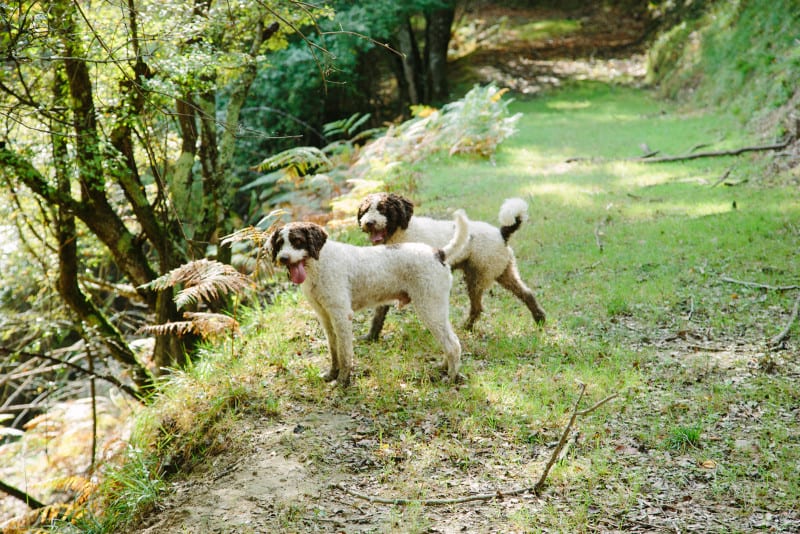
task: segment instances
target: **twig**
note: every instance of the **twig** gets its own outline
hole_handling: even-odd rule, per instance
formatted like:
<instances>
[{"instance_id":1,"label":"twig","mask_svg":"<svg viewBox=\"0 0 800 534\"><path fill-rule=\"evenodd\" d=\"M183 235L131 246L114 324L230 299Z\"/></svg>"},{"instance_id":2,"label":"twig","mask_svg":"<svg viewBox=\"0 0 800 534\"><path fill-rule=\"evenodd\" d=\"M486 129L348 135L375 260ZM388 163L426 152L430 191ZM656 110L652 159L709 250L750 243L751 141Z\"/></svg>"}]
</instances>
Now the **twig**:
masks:
<instances>
[{"instance_id":1,"label":"twig","mask_svg":"<svg viewBox=\"0 0 800 534\"><path fill-rule=\"evenodd\" d=\"M507 491L498 490L492 493L479 494L463 497L443 499L382 498L360 493L350 489L341 484L331 484L336 488L355 497L373 503L399 505L417 504L425 506L446 505L478 501L485 501L530 493L539 496L543 489L550 470L558 459L567 441L577 416L586 416L619 395L615 394L610 395L589 408L582 410L577 410L585 392L586 384L578 382L580 389L579 396L574 405L570 419L562 434L560 439L552 453L544 470L538 480L534 485Z\"/></svg>"},{"instance_id":2,"label":"twig","mask_svg":"<svg viewBox=\"0 0 800 534\"><path fill-rule=\"evenodd\" d=\"M19 355L31 358L43 359L60 364L89 376L101 379L114 385L134 398L140 401L142 400L142 394L130 387L122 383L114 376L92 372L78 365L68 361L59 359L45 354L11 350L0 346L0 354L7 356Z\"/></svg>"},{"instance_id":3,"label":"twig","mask_svg":"<svg viewBox=\"0 0 800 534\"><path fill-rule=\"evenodd\" d=\"M0 491L1 491L25 503L29 508L34 509L43 508L45 505L25 492L24 491L0 481Z\"/></svg>"},{"instance_id":4,"label":"twig","mask_svg":"<svg viewBox=\"0 0 800 534\"><path fill-rule=\"evenodd\" d=\"M598 222L599 223L595 226L594 233L595 239L600 252L603 252L604 246L602 239L603 234L603 229L609 220L609 216L606 216Z\"/></svg>"},{"instance_id":5,"label":"twig","mask_svg":"<svg viewBox=\"0 0 800 534\"><path fill-rule=\"evenodd\" d=\"M582 157L574 157L566 159L566 163L581 162L587 161L591 163L603 163L611 161L628 161L646 163L657 163L690 160L708 157L733 156L753 151L779 150L789 146L794 139L790 137L781 142L772 144L740 147L736 149L692 153L683 155L654 157L649 154L642 156L626 158L608 158Z\"/></svg>"},{"instance_id":6,"label":"twig","mask_svg":"<svg viewBox=\"0 0 800 534\"><path fill-rule=\"evenodd\" d=\"M777 291L788 291L793 290L800 289L800 286L796 285L784 286L770 286L770 285L753 282L737 280L729 277L724 276L719 279L725 282L763 289Z\"/></svg>"},{"instance_id":7,"label":"twig","mask_svg":"<svg viewBox=\"0 0 800 534\"><path fill-rule=\"evenodd\" d=\"M689 160L707 157L732 156L739 155L746 152L772 150L778 150L788 147L792 140L791 137L779 143L764 145L748 146L730 150L711 151L705 152L700 152L679 156L665 156L654 158L637 158L644 163L656 163Z\"/></svg>"},{"instance_id":8,"label":"twig","mask_svg":"<svg viewBox=\"0 0 800 534\"><path fill-rule=\"evenodd\" d=\"M769 346L774 348L777 347L785 341L789 337L789 333L793 324L797 318L800 311L800 296L799 294L795 301L790 319L783 330L769 341Z\"/></svg>"},{"instance_id":9,"label":"twig","mask_svg":"<svg viewBox=\"0 0 800 534\"><path fill-rule=\"evenodd\" d=\"M711 185L711 189L717 186L721 183L725 181L731 173L733 168L729 168L724 172L720 178Z\"/></svg>"}]
</instances>

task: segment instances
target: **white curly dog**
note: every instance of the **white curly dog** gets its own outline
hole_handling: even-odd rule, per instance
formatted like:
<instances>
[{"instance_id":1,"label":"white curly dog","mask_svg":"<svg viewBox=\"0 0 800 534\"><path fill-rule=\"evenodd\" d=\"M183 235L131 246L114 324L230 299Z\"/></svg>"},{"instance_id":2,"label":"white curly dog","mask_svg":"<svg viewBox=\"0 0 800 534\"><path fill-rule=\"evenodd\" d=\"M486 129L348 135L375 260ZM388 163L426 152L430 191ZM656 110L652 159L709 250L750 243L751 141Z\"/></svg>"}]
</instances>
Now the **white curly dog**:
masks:
<instances>
[{"instance_id":1,"label":"white curly dog","mask_svg":"<svg viewBox=\"0 0 800 534\"><path fill-rule=\"evenodd\" d=\"M512 293L528 307L536 323L544 324L546 317L535 296L519 275L513 250L506 242L527 218L527 202L518 198L505 199L499 212L500 229L482 221L469 221L470 240L461 254L454 256L452 262L453 268L463 270L470 300L470 312L464 328L470 330L482 312L482 295L495 281ZM393 244L411 242L422 242L437 248L452 239L455 230L453 221L431 219L413 215L413 202L395 193L375 193L366 197L360 205L357 218L362 231L368 233L373 244ZM376 309L367 339L376 340L379 336L389 307L384 306Z\"/></svg>"},{"instance_id":2,"label":"white curly dog","mask_svg":"<svg viewBox=\"0 0 800 534\"><path fill-rule=\"evenodd\" d=\"M342 387L349 385L353 358L353 341L352 324L355 310L398 302L401 306L410 302L420 318L444 349L442 368L446 369L449 381L456 381L459 377L461 346L449 320L449 294L452 282L451 266L454 258L460 257L469 240L468 223L463 210L454 213L455 232L438 249L420 242L376 247L360 247L331 240L321 225L305 222L293 222L275 230L270 238L272 260L287 268L289 280L299 284L316 313L326 333L332 368L322 377L327 381L335 380Z\"/></svg>"}]
</instances>

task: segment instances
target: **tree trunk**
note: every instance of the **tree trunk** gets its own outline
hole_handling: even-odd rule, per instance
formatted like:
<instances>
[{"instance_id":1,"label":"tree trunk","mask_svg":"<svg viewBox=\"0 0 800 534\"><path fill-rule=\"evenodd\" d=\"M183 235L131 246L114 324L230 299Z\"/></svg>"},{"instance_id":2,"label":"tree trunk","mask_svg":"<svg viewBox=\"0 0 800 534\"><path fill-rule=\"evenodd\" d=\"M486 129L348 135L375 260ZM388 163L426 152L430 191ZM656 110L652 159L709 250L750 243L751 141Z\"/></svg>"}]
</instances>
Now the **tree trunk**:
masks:
<instances>
[{"instance_id":1,"label":"tree trunk","mask_svg":"<svg viewBox=\"0 0 800 534\"><path fill-rule=\"evenodd\" d=\"M55 221L56 227L55 232L58 245L59 273L58 290L63 299L78 315L84 321L100 335L102 341L113 357L127 367L131 368L137 384L141 388L150 386L151 382L144 368L137 360L121 334L81 290L78 284L78 239L74 215L62 205L58 203ZM66 144L67 135L58 119L51 122L53 157L57 188L60 195L65 197L70 196L71 192L69 155ZM54 102L65 104L59 107L67 108L66 103L68 96L65 77L65 69L57 67L54 73L53 90Z\"/></svg>"},{"instance_id":2,"label":"tree trunk","mask_svg":"<svg viewBox=\"0 0 800 534\"><path fill-rule=\"evenodd\" d=\"M405 86L408 92L408 103L412 105L417 105L423 102L424 92L424 85L422 64L419 51L410 20L405 18L396 33L397 46L398 50L402 55L401 59L403 80Z\"/></svg>"},{"instance_id":3,"label":"tree trunk","mask_svg":"<svg viewBox=\"0 0 800 534\"><path fill-rule=\"evenodd\" d=\"M449 93L447 78L447 54L451 33L451 28L454 18L454 7L450 7L426 13L426 45L425 49L427 81L426 90L427 88L426 102L439 105L448 101Z\"/></svg>"}]
</instances>

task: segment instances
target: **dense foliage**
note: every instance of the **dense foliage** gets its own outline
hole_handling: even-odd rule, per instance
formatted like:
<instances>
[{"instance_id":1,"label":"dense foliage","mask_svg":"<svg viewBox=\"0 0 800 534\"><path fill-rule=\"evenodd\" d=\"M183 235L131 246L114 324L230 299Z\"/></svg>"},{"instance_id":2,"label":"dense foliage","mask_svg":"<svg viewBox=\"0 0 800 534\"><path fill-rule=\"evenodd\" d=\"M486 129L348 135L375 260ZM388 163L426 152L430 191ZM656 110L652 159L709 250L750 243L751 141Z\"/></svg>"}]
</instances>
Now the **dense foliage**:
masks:
<instances>
[{"instance_id":1,"label":"dense foliage","mask_svg":"<svg viewBox=\"0 0 800 534\"><path fill-rule=\"evenodd\" d=\"M790 122L791 111L798 108L798 102L792 100L800 83L800 46L797 40L797 29L800 24L800 11L795 0L738 0L733 2L712 2L700 10L694 5L685 13L686 17L658 38L650 52L650 67L652 80L657 83L664 94L672 97L692 93L698 98L715 105L727 105L740 116L743 122L756 123L763 120L778 127L772 134L783 135L797 129Z\"/></svg>"},{"instance_id":2,"label":"dense foliage","mask_svg":"<svg viewBox=\"0 0 800 534\"><path fill-rule=\"evenodd\" d=\"M191 337L158 336L151 363L140 360L129 346L129 338L143 322L162 323L180 318L169 288L155 291L147 283L190 259L216 255L224 260L231 252L217 246L220 238L238 225L230 209L236 190L233 156L242 108L260 66L268 64L269 54L287 46L289 37L331 12L291 1L261 2L110 2L97 5L63 0L54 2L23 2L0 5L6 31L1 35L5 53L0 98L5 119L0 132L3 194L13 201L16 233L39 272L8 291L4 303L17 312L31 306L41 310L48 302L41 298L22 306L7 297L56 290L78 320L75 329L96 345L94 349L132 370L139 387L150 383L150 374L184 361L186 348L192 345Z\"/></svg>"}]
</instances>

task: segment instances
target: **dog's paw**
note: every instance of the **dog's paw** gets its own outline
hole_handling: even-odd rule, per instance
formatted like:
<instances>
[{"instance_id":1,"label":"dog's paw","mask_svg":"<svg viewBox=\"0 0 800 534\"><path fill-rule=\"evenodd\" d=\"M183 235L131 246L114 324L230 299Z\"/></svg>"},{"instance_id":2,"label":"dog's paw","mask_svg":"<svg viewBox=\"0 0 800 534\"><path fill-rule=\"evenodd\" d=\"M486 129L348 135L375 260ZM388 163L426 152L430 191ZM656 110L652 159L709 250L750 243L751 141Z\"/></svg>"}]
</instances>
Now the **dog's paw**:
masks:
<instances>
[{"instance_id":1,"label":"dog's paw","mask_svg":"<svg viewBox=\"0 0 800 534\"><path fill-rule=\"evenodd\" d=\"M464 384L466 381L466 376L461 373L456 373L455 376L447 376L442 379L445 384L454 384L452 385Z\"/></svg>"},{"instance_id":2,"label":"dog's paw","mask_svg":"<svg viewBox=\"0 0 800 534\"><path fill-rule=\"evenodd\" d=\"M331 382L335 380L337 380L339 374L338 370L334 370L332 369L329 371L319 376L326 382Z\"/></svg>"},{"instance_id":3,"label":"dog's paw","mask_svg":"<svg viewBox=\"0 0 800 534\"><path fill-rule=\"evenodd\" d=\"M349 387L351 383L350 374L346 375L340 374L338 378L337 379L337 384L340 388L344 389Z\"/></svg>"}]
</instances>

